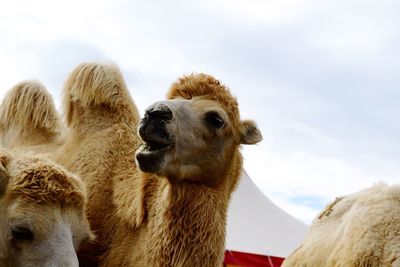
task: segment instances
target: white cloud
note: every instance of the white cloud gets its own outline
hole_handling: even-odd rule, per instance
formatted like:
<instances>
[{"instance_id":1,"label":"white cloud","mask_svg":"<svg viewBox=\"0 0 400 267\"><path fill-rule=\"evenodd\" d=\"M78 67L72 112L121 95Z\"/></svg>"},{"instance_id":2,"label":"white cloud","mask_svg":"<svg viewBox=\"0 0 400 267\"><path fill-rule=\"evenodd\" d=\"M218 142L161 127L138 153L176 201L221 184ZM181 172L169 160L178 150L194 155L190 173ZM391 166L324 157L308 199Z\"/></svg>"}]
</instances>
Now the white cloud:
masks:
<instances>
[{"instance_id":1,"label":"white cloud","mask_svg":"<svg viewBox=\"0 0 400 267\"><path fill-rule=\"evenodd\" d=\"M292 23L303 16L310 4L314 2L313 0L291 0L275 1L253 0L236 0L232 1L228 0L219 0L217 1L207 1L208 8L220 13L223 16L242 23L256 26L260 24L264 24L273 26Z\"/></svg>"},{"instance_id":2,"label":"white cloud","mask_svg":"<svg viewBox=\"0 0 400 267\"><path fill-rule=\"evenodd\" d=\"M399 36L397 31L398 19L395 10L399 8L399 4L393 1L366 1L354 0L339 4L337 1L327 1L315 3L310 14L310 18L306 23L306 27L304 28L305 36L310 44L317 48L322 49L331 56L331 60L335 60L338 62L353 60L362 64L369 63L378 60L387 52L388 46L393 40Z\"/></svg>"},{"instance_id":3,"label":"white cloud","mask_svg":"<svg viewBox=\"0 0 400 267\"><path fill-rule=\"evenodd\" d=\"M180 75L194 71L202 71L211 73L228 85L239 100L244 118L254 118L258 123L266 139L261 145L244 148L245 166L248 172L266 194L291 213L308 222L317 209L305 203L294 203L293 196L318 196L324 203L338 195L346 194L368 186L380 179L392 183L399 180L399 146L397 141L399 120L398 94L400 62L397 8L399 4L394 0L372 1L351 0L347 1L286 0L282 1L243 0L231 1L104 1L61 1L39 0L35 1L8 1L3 3L0 12L0 80L0 94L22 79L37 78L44 82L59 102L60 88L67 73L81 61L112 60L121 67L140 110L163 97L169 85Z\"/></svg>"}]
</instances>

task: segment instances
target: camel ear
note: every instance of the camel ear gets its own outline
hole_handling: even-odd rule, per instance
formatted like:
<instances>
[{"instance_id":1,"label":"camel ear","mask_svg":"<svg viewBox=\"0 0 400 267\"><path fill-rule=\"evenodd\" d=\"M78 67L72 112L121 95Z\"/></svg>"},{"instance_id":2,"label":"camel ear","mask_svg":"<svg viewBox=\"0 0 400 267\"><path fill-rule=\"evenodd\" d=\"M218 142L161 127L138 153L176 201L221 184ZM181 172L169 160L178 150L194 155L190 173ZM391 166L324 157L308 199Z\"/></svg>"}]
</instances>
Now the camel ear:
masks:
<instances>
[{"instance_id":1,"label":"camel ear","mask_svg":"<svg viewBox=\"0 0 400 267\"><path fill-rule=\"evenodd\" d=\"M263 138L261 133L255 122L250 120L245 120L241 122L241 130L240 143L243 144L255 144L261 141Z\"/></svg>"},{"instance_id":2,"label":"camel ear","mask_svg":"<svg viewBox=\"0 0 400 267\"><path fill-rule=\"evenodd\" d=\"M3 151L0 151L0 198L4 193L6 188L9 180L9 176L7 171L6 169L6 165L7 167L10 158L9 154Z\"/></svg>"}]
</instances>

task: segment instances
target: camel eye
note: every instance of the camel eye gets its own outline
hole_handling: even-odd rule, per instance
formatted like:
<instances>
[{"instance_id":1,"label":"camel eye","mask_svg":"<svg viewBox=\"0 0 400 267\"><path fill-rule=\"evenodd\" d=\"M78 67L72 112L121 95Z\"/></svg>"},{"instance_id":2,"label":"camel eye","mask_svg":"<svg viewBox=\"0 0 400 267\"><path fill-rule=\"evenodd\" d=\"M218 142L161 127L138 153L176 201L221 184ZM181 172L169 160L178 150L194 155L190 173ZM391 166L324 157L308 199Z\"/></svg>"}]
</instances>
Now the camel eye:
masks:
<instances>
[{"instance_id":1,"label":"camel eye","mask_svg":"<svg viewBox=\"0 0 400 267\"><path fill-rule=\"evenodd\" d=\"M218 113L214 112L210 112L206 114L205 117L206 122L211 126L215 128L221 128L224 124L224 120L220 117Z\"/></svg>"},{"instance_id":2,"label":"camel eye","mask_svg":"<svg viewBox=\"0 0 400 267\"><path fill-rule=\"evenodd\" d=\"M32 241L34 236L32 231L29 228L25 227L18 226L16 227L12 227L11 229L11 233L14 239L18 241Z\"/></svg>"}]
</instances>

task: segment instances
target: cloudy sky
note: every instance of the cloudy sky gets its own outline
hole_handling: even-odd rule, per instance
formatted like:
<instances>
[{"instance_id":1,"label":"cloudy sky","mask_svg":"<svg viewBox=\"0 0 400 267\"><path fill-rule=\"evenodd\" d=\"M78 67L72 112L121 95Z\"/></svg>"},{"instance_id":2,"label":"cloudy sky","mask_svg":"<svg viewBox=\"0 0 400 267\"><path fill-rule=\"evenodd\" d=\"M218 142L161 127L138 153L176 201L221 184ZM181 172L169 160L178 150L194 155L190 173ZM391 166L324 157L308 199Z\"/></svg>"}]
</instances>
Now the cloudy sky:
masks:
<instances>
[{"instance_id":1,"label":"cloudy sky","mask_svg":"<svg viewBox=\"0 0 400 267\"><path fill-rule=\"evenodd\" d=\"M128 1L118 0L20 1L1 1L0 18L0 96L20 80L34 78L41 80L53 94L56 102L60 103L60 93L64 79L74 66L84 61L114 62L120 66L134 99L141 110L164 96L169 85L184 73L203 72L212 74L225 83L238 98L243 117L257 121L264 135L264 141L258 145L243 148L246 170L264 193L287 212L308 224L320 209L336 196L350 193L372 185L378 181L393 183L400 181L400 29L400 2L396 0L325 0L278 0Z\"/></svg>"}]
</instances>

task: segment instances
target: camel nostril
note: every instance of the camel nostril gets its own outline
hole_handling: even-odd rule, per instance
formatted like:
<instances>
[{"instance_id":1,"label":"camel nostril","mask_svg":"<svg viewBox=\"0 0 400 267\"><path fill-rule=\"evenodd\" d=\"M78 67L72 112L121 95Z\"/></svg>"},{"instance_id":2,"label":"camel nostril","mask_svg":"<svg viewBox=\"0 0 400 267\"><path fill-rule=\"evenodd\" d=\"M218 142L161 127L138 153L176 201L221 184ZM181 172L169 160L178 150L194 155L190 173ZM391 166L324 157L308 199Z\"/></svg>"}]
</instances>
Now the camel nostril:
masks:
<instances>
[{"instance_id":1,"label":"camel nostril","mask_svg":"<svg viewBox=\"0 0 400 267\"><path fill-rule=\"evenodd\" d=\"M153 108L149 110L146 111L146 115L149 119L153 119L171 120L173 116L172 112L169 107L163 104L158 104L160 105L157 105Z\"/></svg>"}]
</instances>

